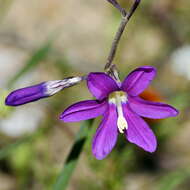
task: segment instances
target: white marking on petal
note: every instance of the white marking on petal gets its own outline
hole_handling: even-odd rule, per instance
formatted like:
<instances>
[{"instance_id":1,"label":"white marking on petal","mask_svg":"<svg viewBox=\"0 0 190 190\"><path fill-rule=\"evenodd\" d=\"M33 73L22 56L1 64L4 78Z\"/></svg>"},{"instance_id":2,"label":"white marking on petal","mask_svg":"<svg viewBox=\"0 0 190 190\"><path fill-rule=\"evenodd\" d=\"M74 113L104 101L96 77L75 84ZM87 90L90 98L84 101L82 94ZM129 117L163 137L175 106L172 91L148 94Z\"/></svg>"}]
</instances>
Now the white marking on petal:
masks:
<instances>
[{"instance_id":1,"label":"white marking on petal","mask_svg":"<svg viewBox=\"0 0 190 190\"><path fill-rule=\"evenodd\" d=\"M53 81L49 81L45 83L45 87L46 89L45 94L49 95L47 96L51 96L53 95L64 88L65 84L65 81L60 80L57 80Z\"/></svg>"},{"instance_id":2,"label":"white marking on petal","mask_svg":"<svg viewBox=\"0 0 190 190\"><path fill-rule=\"evenodd\" d=\"M48 94L46 95L51 96L55 94L65 88L68 87L72 86L78 83L82 80L82 77L69 77L71 78L62 79L64 80L59 80L49 81L44 84L45 86L45 94Z\"/></svg>"}]
</instances>

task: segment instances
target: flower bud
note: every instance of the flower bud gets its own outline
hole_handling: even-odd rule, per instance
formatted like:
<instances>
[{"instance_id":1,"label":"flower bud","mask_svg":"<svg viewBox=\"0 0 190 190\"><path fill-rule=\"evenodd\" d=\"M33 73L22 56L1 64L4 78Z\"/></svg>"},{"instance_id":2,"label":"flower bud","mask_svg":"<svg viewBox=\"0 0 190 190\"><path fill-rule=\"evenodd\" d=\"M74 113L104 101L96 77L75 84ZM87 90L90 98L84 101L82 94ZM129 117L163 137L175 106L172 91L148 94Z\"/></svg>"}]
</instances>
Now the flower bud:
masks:
<instances>
[{"instance_id":1,"label":"flower bud","mask_svg":"<svg viewBox=\"0 0 190 190\"><path fill-rule=\"evenodd\" d=\"M35 101L42 98L47 97L47 94L45 92L45 83L40 83L40 84L24 88L19 89L12 92L8 95L5 101L5 104L11 106L18 106L27 103Z\"/></svg>"},{"instance_id":2,"label":"flower bud","mask_svg":"<svg viewBox=\"0 0 190 190\"><path fill-rule=\"evenodd\" d=\"M83 77L70 77L62 80L58 80L45 82L32 86L24 88L19 89L12 92L8 95L5 101L5 104L11 106L17 106L25 104L31 102L39 100L39 99L48 97L53 95L65 88L72 86L78 83L83 80Z\"/></svg>"}]
</instances>

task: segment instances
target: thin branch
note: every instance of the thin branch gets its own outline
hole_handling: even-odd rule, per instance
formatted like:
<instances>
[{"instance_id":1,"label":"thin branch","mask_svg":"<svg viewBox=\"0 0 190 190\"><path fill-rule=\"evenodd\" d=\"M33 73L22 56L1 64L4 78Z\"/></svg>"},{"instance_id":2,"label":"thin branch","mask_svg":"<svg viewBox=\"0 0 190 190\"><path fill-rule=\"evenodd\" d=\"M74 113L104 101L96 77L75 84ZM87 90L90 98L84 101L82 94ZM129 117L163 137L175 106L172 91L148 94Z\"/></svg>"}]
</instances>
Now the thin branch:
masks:
<instances>
[{"instance_id":1,"label":"thin branch","mask_svg":"<svg viewBox=\"0 0 190 190\"><path fill-rule=\"evenodd\" d=\"M113 71L111 71L113 67L113 64L112 63L115 56L118 45L124 30L125 30L125 28L132 15L133 15L141 0L136 0L132 6L129 12L124 16L122 16L122 19L118 29L115 36L114 40L113 40L111 48L108 56L106 65L105 66L104 70L109 73L113 73Z\"/></svg>"},{"instance_id":2,"label":"thin branch","mask_svg":"<svg viewBox=\"0 0 190 190\"><path fill-rule=\"evenodd\" d=\"M119 3L115 0L107 0L108 2L112 4L115 8L117 8L122 15L122 16L126 16L126 12L124 8L121 7Z\"/></svg>"},{"instance_id":3,"label":"thin branch","mask_svg":"<svg viewBox=\"0 0 190 190\"><path fill-rule=\"evenodd\" d=\"M130 18L136 10L139 5L141 0L135 0L135 1L130 10L127 17L128 17L129 20Z\"/></svg>"}]
</instances>

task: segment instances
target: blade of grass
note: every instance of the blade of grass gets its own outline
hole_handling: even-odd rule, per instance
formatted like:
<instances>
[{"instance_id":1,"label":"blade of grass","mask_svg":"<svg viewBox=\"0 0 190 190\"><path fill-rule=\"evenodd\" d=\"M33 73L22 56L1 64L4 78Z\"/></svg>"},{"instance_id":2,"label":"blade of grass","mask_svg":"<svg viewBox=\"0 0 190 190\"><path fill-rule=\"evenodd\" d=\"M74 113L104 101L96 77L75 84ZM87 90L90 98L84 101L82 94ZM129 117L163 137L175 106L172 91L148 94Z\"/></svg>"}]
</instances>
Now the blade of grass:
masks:
<instances>
[{"instance_id":1,"label":"blade of grass","mask_svg":"<svg viewBox=\"0 0 190 190\"><path fill-rule=\"evenodd\" d=\"M93 120L88 120L83 123L76 138L76 140L73 145L71 150L68 156L64 166L53 187L53 190L64 190L66 189L73 172L77 164L77 162L84 146L86 140L90 131L89 129L92 124Z\"/></svg>"},{"instance_id":2,"label":"blade of grass","mask_svg":"<svg viewBox=\"0 0 190 190\"><path fill-rule=\"evenodd\" d=\"M38 65L41 61L45 59L49 52L51 48L52 42L52 40L51 40L47 42L35 52L33 54L30 58L26 63L24 67L17 73L12 77L8 83L8 87L12 87L13 84L23 75Z\"/></svg>"}]
</instances>

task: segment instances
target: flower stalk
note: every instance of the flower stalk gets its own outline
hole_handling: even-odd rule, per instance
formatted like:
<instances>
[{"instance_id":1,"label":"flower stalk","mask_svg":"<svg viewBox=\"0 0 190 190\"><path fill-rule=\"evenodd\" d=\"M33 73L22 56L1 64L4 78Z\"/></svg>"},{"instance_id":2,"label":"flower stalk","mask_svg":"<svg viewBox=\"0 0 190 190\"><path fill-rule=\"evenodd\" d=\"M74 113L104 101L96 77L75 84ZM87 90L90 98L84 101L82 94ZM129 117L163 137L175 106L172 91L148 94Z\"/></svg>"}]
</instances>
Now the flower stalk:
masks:
<instances>
[{"instance_id":1,"label":"flower stalk","mask_svg":"<svg viewBox=\"0 0 190 190\"><path fill-rule=\"evenodd\" d=\"M113 75L115 75L112 73L116 72L116 68L112 62L113 62L118 46L119 43L122 35L125 29L127 24L137 8L141 0L135 0L135 1L131 8L129 12L125 14L122 13L122 18L119 26L113 41L112 44L107 60L106 64L104 68L104 69L108 74ZM113 77L116 78L117 80L117 77Z\"/></svg>"}]
</instances>

